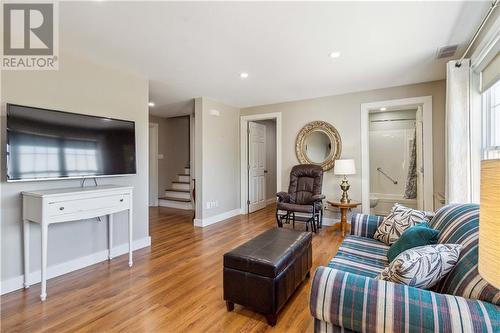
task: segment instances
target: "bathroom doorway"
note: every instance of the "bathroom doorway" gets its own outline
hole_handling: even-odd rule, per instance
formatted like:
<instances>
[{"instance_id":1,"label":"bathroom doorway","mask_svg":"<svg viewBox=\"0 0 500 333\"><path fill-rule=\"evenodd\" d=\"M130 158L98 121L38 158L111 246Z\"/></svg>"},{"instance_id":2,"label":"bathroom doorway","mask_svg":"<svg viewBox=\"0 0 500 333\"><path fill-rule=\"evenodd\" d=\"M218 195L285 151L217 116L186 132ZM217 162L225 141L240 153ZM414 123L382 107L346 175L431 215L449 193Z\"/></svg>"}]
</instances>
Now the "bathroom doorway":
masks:
<instances>
[{"instance_id":1,"label":"bathroom doorway","mask_svg":"<svg viewBox=\"0 0 500 333\"><path fill-rule=\"evenodd\" d=\"M377 215L387 215L391 208L397 203L416 209L423 209L422 192L423 170L422 159L422 136L416 133L422 130L421 119L421 106L416 109L383 111L379 112L370 112L369 117L369 148L370 158L369 162L370 178L370 213Z\"/></svg>"},{"instance_id":2,"label":"bathroom doorway","mask_svg":"<svg viewBox=\"0 0 500 333\"><path fill-rule=\"evenodd\" d=\"M386 216L396 203L415 209L433 211L432 139L432 116L431 109L432 101L431 97L423 97L398 100L377 102L362 105L362 143L363 213Z\"/></svg>"}]
</instances>

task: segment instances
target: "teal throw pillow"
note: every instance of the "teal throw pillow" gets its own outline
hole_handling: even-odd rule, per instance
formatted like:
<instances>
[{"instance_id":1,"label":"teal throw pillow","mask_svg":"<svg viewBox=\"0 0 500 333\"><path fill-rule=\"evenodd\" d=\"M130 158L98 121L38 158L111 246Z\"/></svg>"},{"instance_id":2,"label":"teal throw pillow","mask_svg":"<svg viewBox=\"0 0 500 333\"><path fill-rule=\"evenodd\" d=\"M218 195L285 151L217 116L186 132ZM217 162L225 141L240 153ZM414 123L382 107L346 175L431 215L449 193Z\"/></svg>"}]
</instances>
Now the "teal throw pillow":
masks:
<instances>
[{"instance_id":1,"label":"teal throw pillow","mask_svg":"<svg viewBox=\"0 0 500 333\"><path fill-rule=\"evenodd\" d=\"M400 237L389 249L387 253L387 257L390 263L401 253L408 249L416 247L421 246L436 244L437 242L439 231L431 228L428 223L424 222L409 228L402 233Z\"/></svg>"}]
</instances>

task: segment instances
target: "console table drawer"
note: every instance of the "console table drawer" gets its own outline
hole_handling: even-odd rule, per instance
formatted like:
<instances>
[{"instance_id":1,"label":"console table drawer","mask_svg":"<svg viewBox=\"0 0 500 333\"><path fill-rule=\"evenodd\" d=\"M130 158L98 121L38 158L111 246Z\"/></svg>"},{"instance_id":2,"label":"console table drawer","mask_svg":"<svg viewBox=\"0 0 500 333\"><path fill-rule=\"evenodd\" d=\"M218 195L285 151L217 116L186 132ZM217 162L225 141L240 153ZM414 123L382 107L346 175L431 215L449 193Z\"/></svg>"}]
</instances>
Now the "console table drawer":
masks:
<instances>
[{"instance_id":1,"label":"console table drawer","mask_svg":"<svg viewBox=\"0 0 500 333\"><path fill-rule=\"evenodd\" d=\"M122 195L115 195L74 200L70 200L54 202L50 202L47 207L48 211L48 216L52 217L88 211L92 211L114 207L122 207L125 211L130 205L129 201L130 197L127 193Z\"/></svg>"}]
</instances>

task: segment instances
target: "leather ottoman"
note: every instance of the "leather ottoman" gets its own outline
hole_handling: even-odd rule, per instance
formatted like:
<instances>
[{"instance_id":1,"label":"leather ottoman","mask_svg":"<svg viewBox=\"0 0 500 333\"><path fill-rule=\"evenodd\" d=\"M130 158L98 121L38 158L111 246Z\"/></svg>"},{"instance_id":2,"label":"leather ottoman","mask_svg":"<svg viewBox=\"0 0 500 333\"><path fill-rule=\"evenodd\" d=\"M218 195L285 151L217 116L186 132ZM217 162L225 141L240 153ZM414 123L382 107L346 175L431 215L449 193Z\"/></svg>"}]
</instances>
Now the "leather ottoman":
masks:
<instances>
[{"instance_id":1,"label":"leather ottoman","mask_svg":"<svg viewBox=\"0 0 500 333\"><path fill-rule=\"evenodd\" d=\"M269 325L274 326L277 320L277 314L282 308L303 280L309 276L309 272L312 265L312 233L280 228L276 228L267 231L229 252L224 255L223 283L224 295L228 311L233 311L235 303L245 306L265 315Z\"/></svg>"}]
</instances>

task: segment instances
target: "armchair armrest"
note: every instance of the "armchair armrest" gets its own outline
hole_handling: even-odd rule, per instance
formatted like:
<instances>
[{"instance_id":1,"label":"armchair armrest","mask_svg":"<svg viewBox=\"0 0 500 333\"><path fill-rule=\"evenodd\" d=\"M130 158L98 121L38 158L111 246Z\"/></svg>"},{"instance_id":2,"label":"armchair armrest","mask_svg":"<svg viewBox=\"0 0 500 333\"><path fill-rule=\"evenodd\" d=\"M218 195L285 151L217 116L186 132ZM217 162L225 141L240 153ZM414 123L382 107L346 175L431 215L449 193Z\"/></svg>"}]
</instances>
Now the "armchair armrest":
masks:
<instances>
[{"instance_id":1,"label":"armchair armrest","mask_svg":"<svg viewBox=\"0 0 500 333\"><path fill-rule=\"evenodd\" d=\"M326 198L326 196L322 194L319 194L311 196L311 201L313 202L320 201Z\"/></svg>"},{"instance_id":2,"label":"armchair armrest","mask_svg":"<svg viewBox=\"0 0 500 333\"><path fill-rule=\"evenodd\" d=\"M500 326L500 307L489 303L456 296L441 294L400 284L370 278L337 270L327 267L318 267L312 282L310 304L311 315L320 323L316 327L316 331L320 331L324 328L338 326L358 332L487 332L491 332Z\"/></svg>"},{"instance_id":3,"label":"armchair armrest","mask_svg":"<svg viewBox=\"0 0 500 333\"><path fill-rule=\"evenodd\" d=\"M275 195L278 197L278 201L281 202L289 202L290 198L290 195L286 192L281 191L283 192L279 192Z\"/></svg>"},{"instance_id":4,"label":"armchair armrest","mask_svg":"<svg viewBox=\"0 0 500 333\"><path fill-rule=\"evenodd\" d=\"M362 237L373 238L374 234L378 227L383 221L383 217L374 215L361 214L357 213L352 215L351 224L351 232L350 230L351 235L362 236Z\"/></svg>"}]
</instances>

